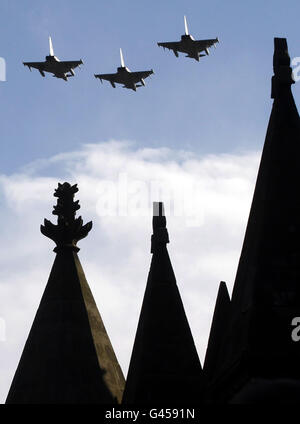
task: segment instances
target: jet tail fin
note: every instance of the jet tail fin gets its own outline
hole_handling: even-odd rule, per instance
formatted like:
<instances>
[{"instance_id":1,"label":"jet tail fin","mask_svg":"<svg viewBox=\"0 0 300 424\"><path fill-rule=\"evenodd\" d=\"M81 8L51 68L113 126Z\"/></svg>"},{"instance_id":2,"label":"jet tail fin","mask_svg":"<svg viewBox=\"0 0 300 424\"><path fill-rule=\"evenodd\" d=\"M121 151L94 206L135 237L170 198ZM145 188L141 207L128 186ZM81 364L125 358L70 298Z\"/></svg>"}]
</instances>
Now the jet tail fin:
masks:
<instances>
[{"instance_id":1,"label":"jet tail fin","mask_svg":"<svg viewBox=\"0 0 300 424\"><path fill-rule=\"evenodd\" d=\"M184 16L184 20L185 30L185 34L188 35L189 35L188 27L187 22L186 16Z\"/></svg>"},{"instance_id":2,"label":"jet tail fin","mask_svg":"<svg viewBox=\"0 0 300 424\"><path fill-rule=\"evenodd\" d=\"M54 56L54 52L53 47L51 36L49 36L49 46L50 56Z\"/></svg>"},{"instance_id":3,"label":"jet tail fin","mask_svg":"<svg viewBox=\"0 0 300 424\"><path fill-rule=\"evenodd\" d=\"M121 67L125 67L124 59L121 47L120 50L120 55Z\"/></svg>"}]
</instances>

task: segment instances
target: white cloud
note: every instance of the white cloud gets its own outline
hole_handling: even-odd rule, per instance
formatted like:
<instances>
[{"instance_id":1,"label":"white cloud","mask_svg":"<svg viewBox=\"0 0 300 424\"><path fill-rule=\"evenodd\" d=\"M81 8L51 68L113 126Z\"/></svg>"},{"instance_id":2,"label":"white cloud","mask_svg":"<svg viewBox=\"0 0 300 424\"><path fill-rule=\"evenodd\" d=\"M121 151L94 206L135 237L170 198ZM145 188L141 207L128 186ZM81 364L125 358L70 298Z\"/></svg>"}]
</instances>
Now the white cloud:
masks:
<instances>
[{"instance_id":1,"label":"white cloud","mask_svg":"<svg viewBox=\"0 0 300 424\"><path fill-rule=\"evenodd\" d=\"M231 288L235 275L251 201L259 159L259 153L211 155L199 157L190 152L167 149L139 149L133 143L112 141L95 145L84 145L80 151L57 155L47 160L37 161L23 168L19 174L0 176L1 251L0 256L0 318L5 320L6 342L0 342L0 402L4 402L50 271L54 256L52 252L53 243L40 234L39 227L44 217L55 220L51 213L55 199L52 195L58 180L52 176L58 174L60 181L78 182L81 213L85 222L92 219L94 227L87 239L80 242L81 251L79 255L89 283L117 355L126 375L151 258L150 252L151 222L150 212L152 200L167 200L151 198L151 184L155 180L172 200L181 186L194 188L187 194L193 198L199 220L190 222L190 216L176 216L172 207L167 218L170 238L169 252L200 357L203 362L212 313L219 281L226 280ZM129 186L134 182L142 182L146 191L148 206L148 216L99 216L99 202L104 180L109 181L117 187L120 179L120 174L125 175ZM131 186L128 190L129 202L137 201L137 194Z\"/></svg>"}]
</instances>

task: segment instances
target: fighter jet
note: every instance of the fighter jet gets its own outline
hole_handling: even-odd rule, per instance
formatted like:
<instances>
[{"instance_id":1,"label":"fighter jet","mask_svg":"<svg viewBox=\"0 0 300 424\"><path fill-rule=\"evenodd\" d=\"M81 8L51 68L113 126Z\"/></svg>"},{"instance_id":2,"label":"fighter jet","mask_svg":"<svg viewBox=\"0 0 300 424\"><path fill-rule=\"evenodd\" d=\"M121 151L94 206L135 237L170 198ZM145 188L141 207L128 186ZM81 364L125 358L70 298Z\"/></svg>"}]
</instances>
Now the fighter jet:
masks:
<instances>
[{"instance_id":1,"label":"fighter jet","mask_svg":"<svg viewBox=\"0 0 300 424\"><path fill-rule=\"evenodd\" d=\"M124 84L123 88L131 89L135 91L138 87L145 86L145 81L143 80L155 72L153 70L136 72L131 72L125 65L123 56L122 49L120 49L121 66L117 68L117 72L112 74L94 74L95 78L99 78L102 84L102 80L108 80L115 89L116 83L120 84Z\"/></svg>"},{"instance_id":2,"label":"fighter jet","mask_svg":"<svg viewBox=\"0 0 300 424\"><path fill-rule=\"evenodd\" d=\"M68 77L73 77L75 74L73 69L83 64L82 60L76 61L60 61L54 54L53 46L52 41L50 36L49 39L50 54L46 57L44 62L23 62L24 66L28 66L29 69L33 68L38 69L41 75L45 78L45 72L53 73L53 77L60 78L66 81L68 80Z\"/></svg>"},{"instance_id":3,"label":"fighter jet","mask_svg":"<svg viewBox=\"0 0 300 424\"><path fill-rule=\"evenodd\" d=\"M193 58L199 62L200 58L206 55L200 53L204 50L207 56L209 53L209 47L214 46L215 48L215 44L219 42L218 38L214 39L200 40L196 40L189 34L186 16L184 16L185 34L181 36L181 41L175 42L157 42L158 46L162 46L164 49L167 48L173 51L176 57L179 57L178 52L187 53L187 57Z\"/></svg>"}]
</instances>

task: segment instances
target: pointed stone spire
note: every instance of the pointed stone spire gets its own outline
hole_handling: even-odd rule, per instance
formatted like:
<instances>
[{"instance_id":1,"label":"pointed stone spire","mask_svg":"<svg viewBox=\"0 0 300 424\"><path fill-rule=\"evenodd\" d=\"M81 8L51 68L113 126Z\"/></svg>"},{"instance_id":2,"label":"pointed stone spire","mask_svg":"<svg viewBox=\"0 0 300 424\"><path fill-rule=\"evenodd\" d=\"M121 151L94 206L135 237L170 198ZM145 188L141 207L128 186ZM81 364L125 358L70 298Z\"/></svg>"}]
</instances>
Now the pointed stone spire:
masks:
<instances>
[{"instance_id":1,"label":"pointed stone spire","mask_svg":"<svg viewBox=\"0 0 300 424\"><path fill-rule=\"evenodd\" d=\"M210 384L218 372L218 369L223 361L223 357L222 346L225 333L227 329L230 311L231 302L226 283L222 281L219 286L217 298L209 337L203 369L203 373L205 378L206 384Z\"/></svg>"},{"instance_id":2,"label":"pointed stone spire","mask_svg":"<svg viewBox=\"0 0 300 424\"><path fill-rule=\"evenodd\" d=\"M124 393L123 404L190 404L200 401L202 378L202 370L189 325L187 320L166 246L169 240L165 217L162 203L154 203L153 230L151 245L152 260L137 330Z\"/></svg>"},{"instance_id":3,"label":"pointed stone spire","mask_svg":"<svg viewBox=\"0 0 300 424\"><path fill-rule=\"evenodd\" d=\"M300 313L300 251L299 247L300 231L300 120L291 91L293 82L286 39L275 38L274 65L274 75L272 79L272 97L274 101L268 128L247 228L232 297L232 315L224 346L223 379L217 390L220 396L229 398L253 376L264 379L287 378L300 378L300 343L295 343L292 339L292 319Z\"/></svg>"},{"instance_id":4,"label":"pointed stone spire","mask_svg":"<svg viewBox=\"0 0 300 424\"><path fill-rule=\"evenodd\" d=\"M124 385L124 378L86 279L77 254L79 250L76 243L86 236L92 227L92 222L83 225L81 217L75 218L76 211L80 208L78 201L74 202L74 195L78 190L77 185L72 186L68 183L59 184L54 195L58 200L53 212L58 217L56 226L46 219L40 231L56 242L56 256L49 279L24 349L7 398L7 404L82 404L86 403L109 404L120 402Z\"/></svg>"}]
</instances>

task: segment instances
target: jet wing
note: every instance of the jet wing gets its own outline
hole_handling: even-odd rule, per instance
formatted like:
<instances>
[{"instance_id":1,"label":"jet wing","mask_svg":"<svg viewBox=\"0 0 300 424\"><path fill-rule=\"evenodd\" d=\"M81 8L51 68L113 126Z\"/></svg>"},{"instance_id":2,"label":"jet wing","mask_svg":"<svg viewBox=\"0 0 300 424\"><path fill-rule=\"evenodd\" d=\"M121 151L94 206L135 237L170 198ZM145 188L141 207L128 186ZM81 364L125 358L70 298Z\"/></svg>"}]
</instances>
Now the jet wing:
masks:
<instances>
[{"instance_id":1,"label":"jet wing","mask_svg":"<svg viewBox=\"0 0 300 424\"><path fill-rule=\"evenodd\" d=\"M195 40L194 42L196 47L199 52L214 45L220 41L217 39L208 39L206 40Z\"/></svg>"},{"instance_id":2,"label":"jet wing","mask_svg":"<svg viewBox=\"0 0 300 424\"><path fill-rule=\"evenodd\" d=\"M154 73L153 70L148 71L132 72L130 74L132 82L136 83L141 81L143 79L148 77L149 76Z\"/></svg>"},{"instance_id":3,"label":"jet wing","mask_svg":"<svg viewBox=\"0 0 300 424\"><path fill-rule=\"evenodd\" d=\"M119 77L118 79L118 74L116 73L112 73L114 74L95 74L95 77L100 79L101 80L106 80L110 82L117 82L122 83L122 80L121 82Z\"/></svg>"},{"instance_id":4,"label":"jet wing","mask_svg":"<svg viewBox=\"0 0 300 424\"><path fill-rule=\"evenodd\" d=\"M188 53L188 51L185 46L184 47L181 41L177 42L161 42L157 43L158 45L164 48L167 48L173 51L176 56L177 58L178 56L178 52L184 53Z\"/></svg>"},{"instance_id":5,"label":"jet wing","mask_svg":"<svg viewBox=\"0 0 300 424\"><path fill-rule=\"evenodd\" d=\"M167 48L174 51L180 51L180 46L181 46L180 42L158 42L157 44L162 47Z\"/></svg>"},{"instance_id":6,"label":"jet wing","mask_svg":"<svg viewBox=\"0 0 300 424\"><path fill-rule=\"evenodd\" d=\"M102 83L102 80L106 80L110 82L113 87L115 88L115 83L118 83L123 84L124 82L124 80L119 77L118 73L115 73L111 74L94 74L95 78L99 78Z\"/></svg>"},{"instance_id":7,"label":"jet wing","mask_svg":"<svg viewBox=\"0 0 300 424\"><path fill-rule=\"evenodd\" d=\"M82 60L78 60L80 61L61 61L57 63L59 67L60 67L62 72L67 72L71 70L72 69L74 69L82 64L83 64Z\"/></svg>"},{"instance_id":8,"label":"jet wing","mask_svg":"<svg viewBox=\"0 0 300 424\"><path fill-rule=\"evenodd\" d=\"M107 74L95 74L95 77L100 79L101 80L106 80L110 82L112 84L117 83L121 84L134 83L141 81L141 79L147 78L149 75L153 74L153 70L148 71L132 72L126 74L126 76L118 74L119 73Z\"/></svg>"},{"instance_id":9,"label":"jet wing","mask_svg":"<svg viewBox=\"0 0 300 424\"><path fill-rule=\"evenodd\" d=\"M46 70L45 63L46 62L23 62L24 66L28 66L30 70L32 68L33 68L37 69L41 71L45 71Z\"/></svg>"}]
</instances>

